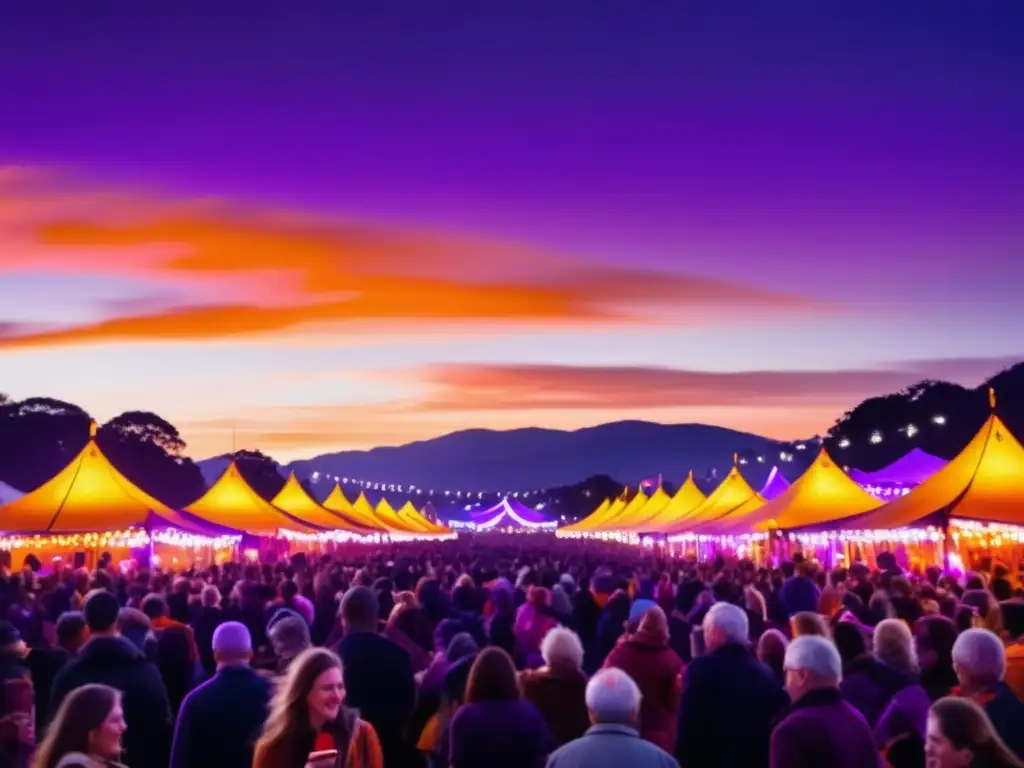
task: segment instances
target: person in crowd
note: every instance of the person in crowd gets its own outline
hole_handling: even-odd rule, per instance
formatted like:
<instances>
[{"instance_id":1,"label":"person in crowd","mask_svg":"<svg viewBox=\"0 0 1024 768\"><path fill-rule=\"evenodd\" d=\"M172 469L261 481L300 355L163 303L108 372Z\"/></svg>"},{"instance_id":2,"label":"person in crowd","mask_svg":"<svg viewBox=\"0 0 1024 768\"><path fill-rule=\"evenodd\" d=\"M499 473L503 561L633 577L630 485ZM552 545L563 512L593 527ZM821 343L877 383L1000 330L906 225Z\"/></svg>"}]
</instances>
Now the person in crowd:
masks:
<instances>
[{"instance_id":1,"label":"person in crowd","mask_svg":"<svg viewBox=\"0 0 1024 768\"><path fill-rule=\"evenodd\" d=\"M409 656L415 675L427 669L431 662L432 633L429 621L424 611L418 605L396 604L390 614L385 626L384 635L404 649Z\"/></svg>"},{"instance_id":2,"label":"person in crowd","mask_svg":"<svg viewBox=\"0 0 1024 768\"><path fill-rule=\"evenodd\" d=\"M788 647L785 660L787 690L792 701L789 711L773 730L770 739L770 768L819 768L824 765L833 768L864 768L881 765L880 755L875 746L871 731L862 715L842 698L839 687L842 676L842 663L838 651L829 639L818 636L797 637Z\"/></svg>"},{"instance_id":3,"label":"person in crowd","mask_svg":"<svg viewBox=\"0 0 1024 768\"><path fill-rule=\"evenodd\" d=\"M183 634L185 638L188 652L188 663L195 665L199 661L199 657L193 629L184 623L171 617L168 603L164 596L159 594L150 594L143 600L141 608L150 620L152 628L159 641L163 633Z\"/></svg>"},{"instance_id":4,"label":"person in crowd","mask_svg":"<svg viewBox=\"0 0 1024 768\"><path fill-rule=\"evenodd\" d=\"M926 733L927 717L931 700L919 681L919 666L913 638L909 626L901 619L886 619L875 628L873 643L874 655L879 662L903 676L903 685L893 695L874 727L874 736L877 747L883 750L898 739L908 734L912 735L915 742L923 745Z\"/></svg>"},{"instance_id":5,"label":"person in crowd","mask_svg":"<svg viewBox=\"0 0 1024 768\"><path fill-rule=\"evenodd\" d=\"M460 659L448 669L442 682L440 702L437 713L430 720L420 736L417 748L428 756L428 768L445 768L449 767L450 727L451 721L457 711L465 702L465 694L470 671L475 660L475 654Z\"/></svg>"},{"instance_id":6,"label":"person in crowd","mask_svg":"<svg viewBox=\"0 0 1024 768\"><path fill-rule=\"evenodd\" d=\"M957 628L952 620L942 615L923 616L914 624L914 632L921 673L921 683L933 701L946 696L959 684L952 660L952 649L957 637Z\"/></svg>"},{"instance_id":7,"label":"person in crowd","mask_svg":"<svg viewBox=\"0 0 1024 768\"><path fill-rule=\"evenodd\" d=\"M583 672L584 650L578 635L571 630L563 627L556 627L548 632L541 644L541 649L544 665L538 669L525 671L519 676L523 698L532 703L541 714L548 726L557 744L562 745L582 736L590 725L584 698L588 678Z\"/></svg>"},{"instance_id":8,"label":"person in crowd","mask_svg":"<svg viewBox=\"0 0 1024 768\"><path fill-rule=\"evenodd\" d=\"M716 603L705 615L702 627L706 653L689 663L683 675L683 692L680 704L675 756L683 768L718 768L723 765L738 768L758 768L768 765L768 744L773 721L786 706L787 698L770 671L750 654L748 617L743 609L729 603Z\"/></svg>"},{"instance_id":9,"label":"person in crowd","mask_svg":"<svg viewBox=\"0 0 1024 768\"><path fill-rule=\"evenodd\" d=\"M414 708L416 693L414 674L408 654L395 643L378 633L379 602L373 591L367 587L357 586L344 593L341 605L341 619L344 635L338 646L338 654L342 660L347 704L357 709L365 720L371 724L382 742L386 768L414 765L420 760L414 744L405 738L405 729Z\"/></svg>"},{"instance_id":10,"label":"person in crowd","mask_svg":"<svg viewBox=\"0 0 1024 768\"><path fill-rule=\"evenodd\" d=\"M221 605L221 593L217 585L209 584L204 586L200 594L201 607L198 612L194 629L194 634L199 653L201 666L206 676L212 676L216 671L217 666L212 647L212 642L215 631L226 620L225 613Z\"/></svg>"},{"instance_id":11,"label":"person in crowd","mask_svg":"<svg viewBox=\"0 0 1024 768\"><path fill-rule=\"evenodd\" d=\"M383 768L384 759L380 741L372 725L360 717L357 711L344 706L345 690L341 660L330 650L311 647L294 660L273 697L265 729L255 748L252 768L297 768L302 765L317 768Z\"/></svg>"},{"instance_id":12,"label":"person in crowd","mask_svg":"<svg viewBox=\"0 0 1024 768\"><path fill-rule=\"evenodd\" d=\"M516 652L515 657L523 668L531 669L541 666L543 662L540 649L541 643L545 635L559 623L551 611L552 593L544 587L531 586L527 594L527 601L518 609L514 631L516 642Z\"/></svg>"},{"instance_id":13,"label":"person in crowd","mask_svg":"<svg viewBox=\"0 0 1024 768\"><path fill-rule=\"evenodd\" d=\"M1005 682L1018 697L1024 702L1024 600L1018 599L1012 599L1002 602L1002 608L1006 645L1005 656L1006 662Z\"/></svg>"},{"instance_id":14,"label":"person in crowd","mask_svg":"<svg viewBox=\"0 0 1024 768\"><path fill-rule=\"evenodd\" d=\"M831 637L831 631L827 622L824 617L815 612L809 611L801 611L792 615L790 619L790 630L793 638L804 636L819 636L829 638Z\"/></svg>"},{"instance_id":15,"label":"person in crowd","mask_svg":"<svg viewBox=\"0 0 1024 768\"><path fill-rule=\"evenodd\" d=\"M586 686L585 701L592 726L583 735L554 751L547 761L547 768L619 768L625 766L632 768L678 768L678 763L669 753L645 739L641 739L638 730L642 697L640 689L629 675L617 668L607 668L598 672Z\"/></svg>"},{"instance_id":16,"label":"person in crowd","mask_svg":"<svg viewBox=\"0 0 1024 768\"><path fill-rule=\"evenodd\" d=\"M128 729L124 737L124 762L131 768L149 768L168 764L172 731L170 701L158 668L146 659L140 650L120 635L118 624L120 606L116 597L107 590L96 590L90 594L82 610L91 636L77 657L57 674L51 695L51 710L55 713L69 694L77 688L92 683L108 685L122 692L124 715Z\"/></svg>"},{"instance_id":17,"label":"person in crowd","mask_svg":"<svg viewBox=\"0 0 1024 768\"><path fill-rule=\"evenodd\" d=\"M273 614L267 625L266 634L271 644L276 664L275 673L278 677L284 675L293 660L306 650L312 646L309 625L300 615L286 608L282 608Z\"/></svg>"},{"instance_id":18,"label":"person in crowd","mask_svg":"<svg viewBox=\"0 0 1024 768\"><path fill-rule=\"evenodd\" d=\"M515 634L516 612L514 600L514 589L511 583L506 579L498 579L490 588L490 599L491 613L486 622L485 629L489 645L500 647L513 656L515 652Z\"/></svg>"},{"instance_id":19,"label":"person in crowd","mask_svg":"<svg viewBox=\"0 0 1024 768\"><path fill-rule=\"evenodd\" d=\"M35 730L36 724L33 714L36 703L31 673L26 663L29 650L18 629L9 622L0 620L0 767L5 768L17 768L24 765L35 741Z\"/></svg>"},{"instance_id":20,"label":"person in crowd","mask_svg":"<svg viewBox=\"0 0 1024 768\"><path fill-rule=\"evenodd\" d=\"M789 642L786 637L780 630L772 628L765 631L758 640L756 651L756 658L771 671L774 678L781 688L785 681L784 664L785 652Z\"/></svg>"},{"instance_id":21,"label":"person in crowd","mask_svg":"<svg viewBox=\"0 0 1024 768\"><path fill-rule=\"evenodd\" d=\"M88 631L84 617L80 611L66 611L60 615L54 625L55 643L53 647L40 646L32 648L26 660L26 664L30 672L34 689L36 734L41 734L46 724L50 709L50 695L56 675L69 661L77 656L80 649L88 638Z\"/></svg>"},{"instance_id":22,"label":"person in crowd","mask_svg":"<svg viewBox=\"0 0 1024 768\"><path fill-rule=\"evenodd\" d=\"M638 684L642 695L641 714L639 723L641 736L667 752L675 748L682 673L685 665L669 644L669 633L666 615L659 606L655 605L647 609L635 632L623 638L605 661L605 667L621 668Z\"/></svg>"},{"instance_id":23,"label":"person in crowd","mask_svg":"<svg viewBox=\"0 0 1024 768\"><path fill-rule=\"evenodd\" d=\"M585 669L589 674L599 669L608 655L612 651L625 630L631 608L630 599L627 593L623 590L616 590L607 598L596 625L594 641L584 646L587 652L585 660Z\"/></svg>"},{"instance_id":24,"label":"person in crowd","mask_svg":"<svg viewBox=\"0 0 1024 768\"><path fill-rule=\"evenodd\" d=\"M556 745L544 719L534 706L521 698L514 664L510 656L499 648L487 648L478 655L469 673L464 706L457 711L450 724L449 753L451 768L533 768L540 766Z\"/></svg>"},{"instance_id":25,"label":"person in crowd","mask_svg":"<svg viewBox=\"0 0 1024 768\"><path fill-rule=\"evenodd\" d=\"M984 710L974 701L957 697L945 697L932 704L928 719L925 751L929 768L1024 768L1024 763L1007 746L996 732Z\"/></svg>"},{"instance_id":26,"label":"person in crowd","mask_svg":"<svg viewBox=\"0 0 1024 768\"><path fill-rule=\"evenodd\" d=\"M125 607L120 610L118 621L120 635L141 651L146 659L156 665L160 662L156 636L153 633L150 619L139 608Z\"/></svg>"},{"instance_id":27,"label":"person in crowd","mask_svg":"<svg viewBox=\"0 0 1024 768\"><path fill-rule=\"evenodd\" d=\"M959 681L958 695L971 699L984 709L997 733L1018 758L1024 758L1024 705L1004 682L1006 664L1003 643L997 635L987 629L973 628L965 631L957 638L952 651L953 662Z\"/></svg>"},{"instance_id":28,"label":"person in crowd","mask_svg":"<svg viewBox=\"0 0 1024 768\"><path fill-rule=\"evenodd\" d=\"M809 563L804 562L802 556L795 555L793 564L783 564L783 572L790 572L779 593L784 608L789 618L800 612L816 613L821 591L812 578L813 568Z\"/></svg>"},{"instance_id":29,"label":"person in crowd","mask_svg":"<svg viewBox=\"0 0 1024 768\"><path fill-rule=\"evenodd\" d=\"M247 628L239 622L225 622L217 628L212 639L213 654L217 664L215 676L189 693L183 701L176 725L170 760L171 768L250 768L253 760L253 747L267 715L271 689L269 680L252 669L250 665L253 655L251 636Z\"/></svg>"},{"instance_id":30,"label":"person in crowd","mask_svg":"<svg viewBox=\"0 0 1024 768\"><path fill-rule=\"evenodd\" d=\"M99 684L85 684L74 689L61 703L43 741L36 750L31 764L32 768L124 768L119 761L122 750L122 740L127 728L121 693L112 687Z\"/></svg>"},{"instance_id":31,"label":"person in crowd","mask_svg":"<svg viewBox=\"0 0 1024 768\"><path fill-rule=\"evenodd\" d=\"M169 696L172 712L177 713L184 698L194 685L199 657L192 628L170 618L168 603L161 594L150 594L142 601L142 610L149 619L156 642L157 656L157 664Z\"/></svg>"}]
</instances>

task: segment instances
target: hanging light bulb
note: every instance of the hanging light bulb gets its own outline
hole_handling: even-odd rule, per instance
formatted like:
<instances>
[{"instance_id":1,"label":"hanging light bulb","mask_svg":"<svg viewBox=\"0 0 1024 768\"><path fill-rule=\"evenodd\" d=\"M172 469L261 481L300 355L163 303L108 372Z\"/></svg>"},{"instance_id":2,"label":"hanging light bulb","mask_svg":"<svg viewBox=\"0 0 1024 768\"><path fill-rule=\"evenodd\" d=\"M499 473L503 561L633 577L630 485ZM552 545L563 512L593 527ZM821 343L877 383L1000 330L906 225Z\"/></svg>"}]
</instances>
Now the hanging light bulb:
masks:
<instances>
[{"instance_id":1,"label":"hanging light bulb","mask_svg":"<svg viewBox=\"0 0 1024 768\"><path fill-rule=\"evenodd\" d=\"M918 428L913 424L909 424L905 429L907 437L911 438L919 432Z\"/></svg>"},{"instance_id":2,"label":"hanging light bulb","mask_svg":"<svg viewBox=\"0 0 1024 768\"><path fill-rule=\"evenodd\" d=\"M944 425L946 422L946 417L942 415L937 415L932 418L933 423L937 425Z\"/></svg>"},{"instance_id":3,"label":"hanging light bulb","mask_svg":"<svg viewBox=\"0 0 1024 768\"><path fill-rule=\"evenodd\" d=\"M880 444L883 440L882 434L876 430L871 434L870 439L871 444Z\"/></svg>"},{"instance_id":4,"label":"hanging light bulb","mask_svg":"<svg viewBox=\"0 0 1024 768\"><path fill-rule=\"evenodd\" d=\"M843 438L839 441L838 446L840 448L845 448L849 447L851 441L847 438Z\"/></svg>"}]
</instances>

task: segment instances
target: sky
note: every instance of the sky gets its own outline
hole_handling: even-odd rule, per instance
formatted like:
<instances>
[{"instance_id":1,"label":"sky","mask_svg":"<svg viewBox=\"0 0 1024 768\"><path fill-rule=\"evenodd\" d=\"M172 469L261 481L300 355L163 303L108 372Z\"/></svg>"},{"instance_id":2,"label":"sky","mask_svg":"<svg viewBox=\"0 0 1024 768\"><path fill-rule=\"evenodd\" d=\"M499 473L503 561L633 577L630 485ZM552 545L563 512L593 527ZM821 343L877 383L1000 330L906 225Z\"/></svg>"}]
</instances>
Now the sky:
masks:
<instances>
[{"instance_id":1,"label":"sky","mask_svg":"<svg viewBox=\"0 0 1024 768\"><path fill-rule=\"evenodd\" d=\"M579 427L620 419L711 423L789 440L820 433L861 400L929 377L973 385L1024 356L1024 48L1024 4L1001 2L619 2L528 0L506 2L179 0L174 3L33 1L0 9L0 393L75 401L101 420L131 409L155 411L177 425L197 458L240 448L260 448L283 460L336 450L399 444L464 428Z\"/></svg>"}]
</instances>

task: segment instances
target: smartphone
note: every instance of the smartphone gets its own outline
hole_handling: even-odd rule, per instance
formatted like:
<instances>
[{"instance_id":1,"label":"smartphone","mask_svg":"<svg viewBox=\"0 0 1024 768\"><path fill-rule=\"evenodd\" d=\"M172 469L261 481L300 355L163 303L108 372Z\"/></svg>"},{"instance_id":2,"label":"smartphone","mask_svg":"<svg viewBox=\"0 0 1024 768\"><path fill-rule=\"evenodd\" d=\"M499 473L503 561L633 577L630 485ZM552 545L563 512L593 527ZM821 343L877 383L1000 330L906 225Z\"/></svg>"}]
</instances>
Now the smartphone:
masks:
<instances>
[{"instance_id":1,"label":"smartphone","mask_svg":"<svg viewBox=\"0 0 1024 768\"><path fill-rule=\"evenodd\" d=\"M339 752L335 749L330 749L328 750L322 750L311 753L307 759L307 765L313 765L315 766L332 762L337 760Z\"/></svg>"}]
</instances>

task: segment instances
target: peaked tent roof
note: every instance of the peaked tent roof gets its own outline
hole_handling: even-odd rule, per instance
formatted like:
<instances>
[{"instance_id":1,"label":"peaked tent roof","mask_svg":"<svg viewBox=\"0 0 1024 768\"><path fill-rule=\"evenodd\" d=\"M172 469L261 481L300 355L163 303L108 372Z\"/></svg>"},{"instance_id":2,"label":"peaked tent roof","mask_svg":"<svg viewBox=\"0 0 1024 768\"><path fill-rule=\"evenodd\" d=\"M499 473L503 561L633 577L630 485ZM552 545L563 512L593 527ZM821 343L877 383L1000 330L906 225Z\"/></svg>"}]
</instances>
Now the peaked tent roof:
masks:
<instances>
[{"instance_id":1,"label":"peaked tent roof","mask_svg":"<svg viewBox=\"0 0 1024 768\"><path fill-rule=\"evenodd\" d=\"M771 471L765 483L760 491L761 496L770 502L786 491L791 485L789 481L782 475L777 466L773 466Z\"/></svg>"},{"instance_id":2,"label":"peaked tent roof","mask_svg":"<svg viewBox=\"0 0 1024 768\"><path fill-rule=\"evenodd\" d=\"M629 526L629 530L633 531L642 530L649 522L666 508L673 498L659 485L655 491L646 502L643 507L638 510Z\"/></svg>"},{"instance_id":3,"label":"peaked tent roof","mask_svg":"<svg viewBox=\"0 0 1024 768\"><path fill-rule=\"evenodd\" d=\"M823 447L807 470L791 484L789 488L773 500L743 514L733 513L707 526L719 533L744 533L799 528L837 521L863 514L881 506L882 502L859 486L835 462Z\"/></svg>"},{"instance_id":4,"label":"peaked tent roof","mask_svg":"<svg viewBox=\"0 0 1024 768\"><path fill-rule=\"evenodd\" d=\"M506 526L518 529L527 529L554 530L557 526L557 521L548 521L541 515L517 501L506 496L493 506L485 510L481 510L473 513L472 518L477 530L486 530L497 526L502 520L506 520Z\"/></svg>"},{"instance_id":5,"label":"peaked tent roof","mask_svg":"<svg viewBox=\"0 0 1024 768\"><path fill-rule=\"evenodd\" d=\"M738 468L738 457L734 457L734 463L732 469L719 485L707 497L704 502L690 512L664 532L669 533L685 533L718 520L728 515L744 514L760 507L765 503L764 499L751 487Z\"/></svg>"},{"instance_id":6,"label":"peaked tent roof","mask_svg":"<svg viewBox=\"0 0 1024 768\"><path fill-rule=\"evenodd\" d=\"M915 448L892 463L874 472L865 472L855 469L850 471L850 477L860 484L888 484L917 485L923 482L948 464L946 460L928 453L919 448Z\"/></svg>"},{"instance_id":7,"label":"peaked tent roof","mask_svg":"<svg viewBox=\"0 0 1024 768\"><path fill-rule=\"evenodd\" d=\"M915 524L924 524L938 517L950 517L985 522L1024 525L1024 448L994 412L963 450L943 468L905 495L897 498L856 521L856 528L872 530L901 528Z\"/></svg>"},{"instance_id":8,"label":"peaked tent roof","mask_svg":"<svg viewBox=\"0 0 1024 768\"><path fill-rule=\"evenodd\" d=\"M696 484L691 471L684 483L662 511L643 526L643 530L655 533L659 533L677 523L703 503L707 498Z\"/></svg>"},{"instance_id":9,"label":"peaked tent roof","mask_svg":"<svg viewBox=\"0 0 1024 768\"><path fill-rule=\"evenodd\" d=\"M385 530L373 517L366 518L361 515L343 493L339 484L335 483L334 487L322 504L324 508L342 517L351 527L377 531Z\"/></svg>"},{"instance_id":10,"label":"peaked tent roof","mask_svg":"<svg viewBox=\"0 0 1024 768\"><path fill-rule=\"evenodd\" d=\"M376 510L367 498L364 492L361 492L352 506L354 513L362 519L372 520L375 526L386 531L393 530L393 522L384 520L378 515Z\"/></svg>"},{"instance_id":11,"label":"peaked tent roof","mask_svg":"<svg viewBox=\"0 0 1024 768\"><path fill-rule=\"evenodd\" d=\"M409 499L400 508L397 512L399 519L404 520L412 520L418 525L426 526L426 530L431 533L444 534L451 533L451 529L444 525L432 522L424 516L421 511L417 510Z\"/></svg>"},{"instance_id":12,"label":"peaked tent roof","mask_svg":"<svg viewBox=\"0 0 1024 768\"><path fill-rule=\"evenodd\" d=\"M649 501L650 497L641 489L619 512L602 523L598 530L607 531L621 531L628 530L631 526L631 522Z\"/></svg>"},{"instance_id":13,"label":"peaked tent roof","mask_svg":"<svg viewBox=\"0 0 1024 768\"><path fill-rule=\"evenodd\" d=\"M7 532L30 533L84 533L119 530L133 526L174 527L186 532L209 535L210 531L189 520L137 487L110 463L95 442L95 426L93 424L89 442L68 465L40 487L0 508L0 528Z\"/></svg>"},{"instance_id":14,"label":"peaked tent roof","mask_svg":"<svg viewBox=\"0 0 1024 768\"><path fill-rule=\"evenodd\" d=\"M600 529L603 522L618 515L627 503L629 489L625 488L622 494L614 500L606 500L599 505L597 509L585 518L563 529L567 531L591 531Z\"/></svg>"},{"instance_id":15,"label":"peaked tent roof","mask_svg":"<svg viewBox=\"0 0 1024 768\"><path fill-rule=\"evenodd\" d=\"M357 528L349 524L344 518L320 505L308 494L292 471L283 487L271 502L273 506L287 513L297 520L312 526L329 530L338 529L354 532L358 532Z\"/></svg>"},{"instance_id":16,"label":"peaked tent roof","mask_svg":"<svg viewBox=\"0 0 1024 768\"><path fill-rule=\"evenodd\" d=\"M204 522L261 536L275 536L280 528L301 533L316 533L318 528L297 520L260 497L247 483L233 460L221 475L200 498L186 507L184 511Z\"/></svg>"},{"instance_id":17,"label":"peaked tent roof","mask_svg":"<svg viewBox=\"0 0 1024 768\"><path fill-rule=\"evenodd\" d=\"M24 493L17 489L1 481L0 482L0 506L2 506L24 496Z\"/></svg>"}]
</instances>

